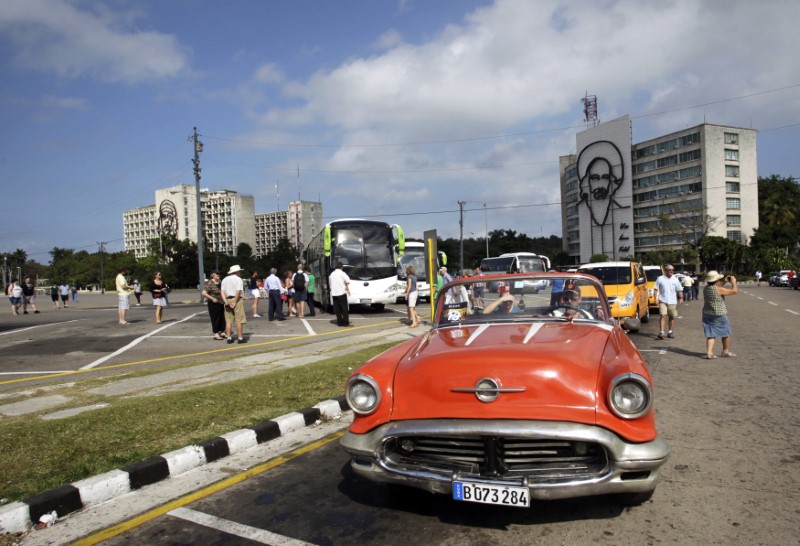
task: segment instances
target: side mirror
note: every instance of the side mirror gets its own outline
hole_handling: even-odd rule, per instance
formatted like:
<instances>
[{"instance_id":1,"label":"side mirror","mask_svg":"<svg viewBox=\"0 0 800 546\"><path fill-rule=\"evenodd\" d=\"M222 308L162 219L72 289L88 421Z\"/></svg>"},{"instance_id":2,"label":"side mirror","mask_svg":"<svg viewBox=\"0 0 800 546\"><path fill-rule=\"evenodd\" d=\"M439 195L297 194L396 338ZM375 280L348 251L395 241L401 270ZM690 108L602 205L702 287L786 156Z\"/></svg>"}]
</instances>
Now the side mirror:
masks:
<instances>
[{"instance_id":1,"label":"side mirror","mask_svg":"<svg viewBox=\"0 0 800 546\"><path fill-rule=\"evenodd\" d=\"M635 284L638 286L646 283L646 278L644 277L638 277L636 280Z\"/></svg>"}]
</instances>

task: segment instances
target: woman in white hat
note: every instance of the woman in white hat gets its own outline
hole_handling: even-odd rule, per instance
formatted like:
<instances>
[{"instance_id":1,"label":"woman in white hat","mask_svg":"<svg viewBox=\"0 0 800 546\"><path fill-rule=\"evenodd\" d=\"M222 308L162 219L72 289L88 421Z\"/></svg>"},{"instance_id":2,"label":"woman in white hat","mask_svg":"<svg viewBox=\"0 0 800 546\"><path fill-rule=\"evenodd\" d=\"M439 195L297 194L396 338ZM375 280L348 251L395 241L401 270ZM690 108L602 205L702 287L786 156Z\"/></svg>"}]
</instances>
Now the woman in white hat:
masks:
<instances>
[{"instance_id":1,"label":"woman in white hat","mask_svg":"<svg viewBox=\"0 0 800 546\"><path fill-rule=\"evenodd\" d=\"M727 277L712 269L706 276L706 285L703 290L704 302L702 313L702 322L706 339L706 359L712 359L717 358L713 351L714 344L717 337L722 339L723 348L721 357L733 357L737 356L731 351L731 337L732 333L724 298L726 296L738 294L737 279L731 275ZM725 287L730 282L731 288Z\"/></svg>"}]
</instances>

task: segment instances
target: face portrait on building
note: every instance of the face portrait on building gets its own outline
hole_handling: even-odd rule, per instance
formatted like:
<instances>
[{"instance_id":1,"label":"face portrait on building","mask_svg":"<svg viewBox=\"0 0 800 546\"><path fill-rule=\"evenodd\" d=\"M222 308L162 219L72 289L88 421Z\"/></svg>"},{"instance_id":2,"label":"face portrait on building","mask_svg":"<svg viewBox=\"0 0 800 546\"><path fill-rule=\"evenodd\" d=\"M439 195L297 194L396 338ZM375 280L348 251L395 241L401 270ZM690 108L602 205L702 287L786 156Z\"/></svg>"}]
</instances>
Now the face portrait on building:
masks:
<instances>
[{"instance_id":1,"label":"face portrait on building","mask_svg":"<svg viewBox=\"0 0 800 546\"><path fill-rule=\"evenodd\" d=\"M609 141L596 141L585 147L580 153L578 160L579 192L581 205L588 208L593 224L597 226L607 225L612 207L624 208L613 198L624 182L624 167L622 154L617 146Z\"/></svg>"}]
</instances>

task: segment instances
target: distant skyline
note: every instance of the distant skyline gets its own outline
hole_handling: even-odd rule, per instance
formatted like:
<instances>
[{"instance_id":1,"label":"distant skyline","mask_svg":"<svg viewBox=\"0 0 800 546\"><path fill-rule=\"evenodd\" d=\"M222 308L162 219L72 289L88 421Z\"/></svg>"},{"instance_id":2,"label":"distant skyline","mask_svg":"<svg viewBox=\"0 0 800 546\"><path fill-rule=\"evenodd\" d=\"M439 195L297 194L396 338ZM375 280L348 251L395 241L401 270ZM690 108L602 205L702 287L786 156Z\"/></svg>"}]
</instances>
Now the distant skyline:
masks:
<instances>
[{"instance_id":1,"label":"distant skyline","mask_svg":"<svg viewBox=\"0 0 800 546\"><path fill-rule=\"evenodd\" d=\"M561 235L558 157L575 152L575 134L584 129L581 97L597 95L601 122L631 114L633 143L703 123L758 129L759 175L800 176L796 142L800 136L800 65L796 59L796 22L800 17L800 3L788 0L753 2L642 1L414 0L300 0L293 2L178 0L4 0L0 12L0 115L4 121L0 137L0 252L24 249L31 259L47 264L52 247L94 250L104 241L108 252L122 250L122 211L154 203L154 190L193 181L190 136L195 125L203 142L201 187L254 195L256 214L286 209L290 200L323 201L325 221L341 217L370 217L401 224L409 238L435 228L443 238L459 236L459 201L466 201L464 237L483 238L487 229L511 229L533 237Z\"/></svg>"}]
</instances>

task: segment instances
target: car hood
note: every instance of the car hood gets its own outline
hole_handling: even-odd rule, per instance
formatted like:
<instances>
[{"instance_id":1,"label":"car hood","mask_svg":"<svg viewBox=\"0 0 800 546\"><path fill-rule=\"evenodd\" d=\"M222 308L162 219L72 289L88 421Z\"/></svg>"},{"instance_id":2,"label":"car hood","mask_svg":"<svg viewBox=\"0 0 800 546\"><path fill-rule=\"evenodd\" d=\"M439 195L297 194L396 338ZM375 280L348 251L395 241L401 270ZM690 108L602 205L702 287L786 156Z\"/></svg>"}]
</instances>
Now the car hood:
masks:
<instances>
[{"instance_id":1,"label":"car hood","mask_svg":"<svg viewBox=\"0 0 800 546\"><path fill-rule=\"evenodd\" d=\"M540 323L513 323L441 328L432 331L399 362L394 379L392 420L440 418L534 419L561 420L594 424L596 415L598 372L612 328L607 324L587 323ZM473 389L481 378L493 378L501 388L522 390L518 392L501 393L493 402L481 402L473 392L454 392L454 389Z\"/></svg>"}]
</instances>

